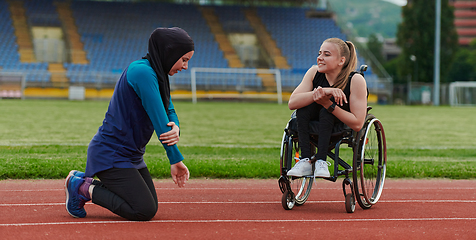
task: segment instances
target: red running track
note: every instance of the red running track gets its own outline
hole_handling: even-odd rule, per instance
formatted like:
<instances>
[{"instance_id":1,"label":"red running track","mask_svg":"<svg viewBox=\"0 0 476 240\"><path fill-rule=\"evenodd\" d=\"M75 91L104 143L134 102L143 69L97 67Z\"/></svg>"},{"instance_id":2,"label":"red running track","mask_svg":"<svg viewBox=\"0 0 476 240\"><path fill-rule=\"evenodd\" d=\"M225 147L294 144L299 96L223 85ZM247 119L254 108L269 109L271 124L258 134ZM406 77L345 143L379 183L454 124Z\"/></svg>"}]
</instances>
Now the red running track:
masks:
<instances>
[{"instance_id":1,"label":"red running track","mask_svg":"<svg viewBox=\"0 0 476 240\"><path fill-rule=\"evenodd\" d=\"M76 219L69 216L65 209L65 194L63 188L63 180L0 180L0 239L150 239L154 238L173 239L241 239L285 239L306 237L312 239L334 238L363 239L476 239L476 180L387 180L379 203L366 211L357 206L353 214L346 213L340 178L336 183L320 180L314 185L308 201L302 206L296 206L290 211L284 210L281 205L281 194L276 180L241 179L237 180L221 180L191 179L185 188L177 188L171 180L160 180L154 181L159 198L159 212L150 222L135 222L127 221L94 204L86 204L87 218Z\"/></svg>"}]
</instances>

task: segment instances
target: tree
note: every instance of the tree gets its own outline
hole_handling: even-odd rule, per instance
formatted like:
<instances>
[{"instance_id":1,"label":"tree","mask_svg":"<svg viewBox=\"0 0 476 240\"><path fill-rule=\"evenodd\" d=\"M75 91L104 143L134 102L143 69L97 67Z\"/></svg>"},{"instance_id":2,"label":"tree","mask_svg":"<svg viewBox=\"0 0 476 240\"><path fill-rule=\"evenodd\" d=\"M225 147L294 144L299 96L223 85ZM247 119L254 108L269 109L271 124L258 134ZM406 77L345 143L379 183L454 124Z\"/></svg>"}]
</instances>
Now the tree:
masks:
<instances>
[{"instance_id":1,"label":"tree","mask_svg":"<svg viewBox=\"0 0 476 240\"><path fill-rule=\"evenodd\" d=\"M369 34L367 45L367 47L369 50L375 57L379 62L383 64L385 62L384 59L382 52L383 44L375 33L374 33L370 35Z\"/></svg>"},{"instance_id":2,"label":"tree","mask_svg":"<svg viewBox=\"0 0 476 240\"><path fill-rule=\"evenodd\" d=\"M376 72L378 76L383 76L383 74L378 69L377 64L379 63L383 65L385 62L382 51L383 45L383 43L381 42L376 34L372 34L368 36L367 49L369 50L369 54L373 54L373 57L370 57L371 61L370 62L372 69Z\"/></svg>"},{"instance_id":3,"label":"tree","mask_svg":"<svg viewBox=\"0 0 476 240\"><path fill-rule=\"evenodd\" d=\"M471 53L465 48L461 48L457 53L454 60L449 72L449 76L448 77L449 81L474 81L475 73L475 66L470 63L470 57Z\"/></svg>"},{"instance_id":4,"label":"tree","mask_svg":"<svg viewBox=\"0 0 476 240\"><path fill-rule=\"evenodd\" d=\"M467 60L469 65L473 66L473 76L476 75L476 39L475 39L471 41L467 50L468 50L468 58Z\"/></svg>"},{"instance_id":5,"label":"tree","mask_svg":"<svg viewBox=\"0 0 476 240\"><path fill-rule=\"evenodd\" d=\"M476 40L470 42L469 47L464 47L460 48L455 57L455 59L450 69L448 77L449 81L476 81Z\"/></svg>"},{"instance_id":6,"label":"tree","mask_svg":"<svg viewBox=\"0 0 476 240\"><path fill-rule=\"evenodd\" d=\"M409 0L407 5L402 8L402 12L403 22L398 26L397 39L397 44L401 47L402 51L400 59L398 63L398 74L402 80L407 75L413 76L413 81L428 82L432 82L434 73L434 61L435 13L436 1L413 1ZM458 48L458 36L454 24L454 8L448 4L448 0L441 0L441 27L440 76L441 81L445 80Z\"/></svg>"}]
</instances>

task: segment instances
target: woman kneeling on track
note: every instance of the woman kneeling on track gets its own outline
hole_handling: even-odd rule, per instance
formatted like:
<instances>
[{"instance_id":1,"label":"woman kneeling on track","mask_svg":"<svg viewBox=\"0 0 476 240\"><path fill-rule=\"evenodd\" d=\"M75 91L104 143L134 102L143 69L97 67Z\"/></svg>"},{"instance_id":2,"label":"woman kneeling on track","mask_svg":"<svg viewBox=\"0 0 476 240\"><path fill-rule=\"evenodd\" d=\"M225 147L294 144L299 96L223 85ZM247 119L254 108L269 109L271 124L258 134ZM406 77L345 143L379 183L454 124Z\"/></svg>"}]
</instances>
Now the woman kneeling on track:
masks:
<instances>
[{"instance_id":1,"label":"woman kneeling on track","mask_svg":"<svg viewBox=\"0 0 476 240\"><path fill-rule=\"evenodd\" d=\"M83 173L72 169L65 181L66 200L66 209L71 216L81 218L87 216L83 204L92 199L93 203L108 209L114 213L129 220L145 221L153 218L158 210L158 199L152 179L143 158L147 144L150 140L155 130L165 150L171 166L172 180L182 188L189 178L189 171L182 161L184 159L176 144L179 140L179 122L170 97L169 76L188 68L188 62L194 54L194 42L185 31L176 27L174 28L157 28L151 33L148 44L148 53L143 59L132 62L125 70L117 83L102 125L88 146L86 171ZM93 179L94 175L98 177L100 181Z\"/></svg>"},{"instance_id":2,"label":"woman kneeling on track","mask_svg":"<svg viewBox=\"0 0 476 240\"><path fill-rule=\"evenodd\" d=\"M322 42L317 59L317 63L308 70L299 86L295 89L290 97L288 105L291 110L297 109L296 113L298 129L299 145L301 152L300 158L293 168L288 171L287 175L299 177L311 175L315 177L331 177L328 168L327 153L334 125L341 122L358 132L362 127L365 120L367 104L367 89L364 77L359 74L353 74L357 64L356 50L352 42L342 40L338 38L329 38ZM318 142L314 174L312 173L310 134L309 124L311 120L318 120Z\"/></svg>"}]
</instances>

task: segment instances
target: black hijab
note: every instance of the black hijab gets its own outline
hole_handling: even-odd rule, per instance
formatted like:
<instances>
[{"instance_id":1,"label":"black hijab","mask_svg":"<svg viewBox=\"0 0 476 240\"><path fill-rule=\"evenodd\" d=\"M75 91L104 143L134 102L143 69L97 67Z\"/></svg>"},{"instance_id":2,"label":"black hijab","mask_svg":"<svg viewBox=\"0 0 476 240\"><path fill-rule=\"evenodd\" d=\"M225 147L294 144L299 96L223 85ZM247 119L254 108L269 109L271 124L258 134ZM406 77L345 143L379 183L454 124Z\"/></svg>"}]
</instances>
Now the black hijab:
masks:
<instances>
[{"instance_id":1,"label":"black hijab","mask_svg":"<svg viewBox=\"0 0 476 240\"><path fill-rule=\"evenodd\" d=\"M157 75L160 94L166 111L168 109L170 98L170 88L168 74L173 65L185 54L194 50L194 45L193 41L186 31L177 27L171 28L157 28L151 33L148 44L148 52L144 59L148 59L153 69Z\"/></svg>"}]
</instances>

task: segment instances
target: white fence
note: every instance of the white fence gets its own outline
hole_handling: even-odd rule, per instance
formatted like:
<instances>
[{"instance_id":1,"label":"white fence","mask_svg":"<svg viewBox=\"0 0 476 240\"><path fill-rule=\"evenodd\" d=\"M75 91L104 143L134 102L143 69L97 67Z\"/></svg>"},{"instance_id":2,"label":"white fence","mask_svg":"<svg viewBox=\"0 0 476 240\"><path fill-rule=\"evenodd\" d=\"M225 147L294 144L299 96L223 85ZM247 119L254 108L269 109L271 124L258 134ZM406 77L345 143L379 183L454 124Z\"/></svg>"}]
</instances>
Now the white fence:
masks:
<instances>
[{"instance_id":1,"label":"white fence","mask_svg":"<svg viewBox=\"0 0 476 240\"><path fill-rule=\"evenodd\" d=\"M203 87L209 86L214 78L219 79L219 82L212 83L226 89L229 86L233 86L234 89L240 92L250 89L256 90L262 87L262 83L260 78L255 75L258 74L274 74L276 85L276 97L279 104L283 103L282 102L281 72L277 69L256 69L234 68L191 68L191 83L192 99L193 103L197 103L197 86L201 85ZM198 75L203 72L202 76Z\"/></svg>"},{"instance_id":2,"label":"white fence","mask_svg":"<svg viewBox=\"0 0 476 240\"><path fill-rule=\"evenodd\" d=\"M269 69L227 68L192 68L188 71L181 72L170 77L171 90L181 90L190 91L192 96L192 100L195 104L198 98L235 98L269 99L271 100L276 99L278 103L282 103L283 98L282 92L291 93L303 78L305 71ZM113 89L121 74L120 72L102 72L89 70L75 71L69 71L59 76L54 76L59 73L51 73L46 70L36 70L27 69L14 72L0 71L0 77L14 75L23 77L22 94L24 88L38 87L41 88L68 88L71 86L79 86L87 88L104 89ZM367 83L370 93L382 96L390 102L392 97L392 92L393 86L391 81L370 76L366 76ZM54 82L51 79L57 79L62 77L66 81ZM266 77L271 85L265 86L264 81ZM183 95L184 98L190 98L190 93ZM269 76L262 76L268 74Z\"/></svg>"}]
</instances>

